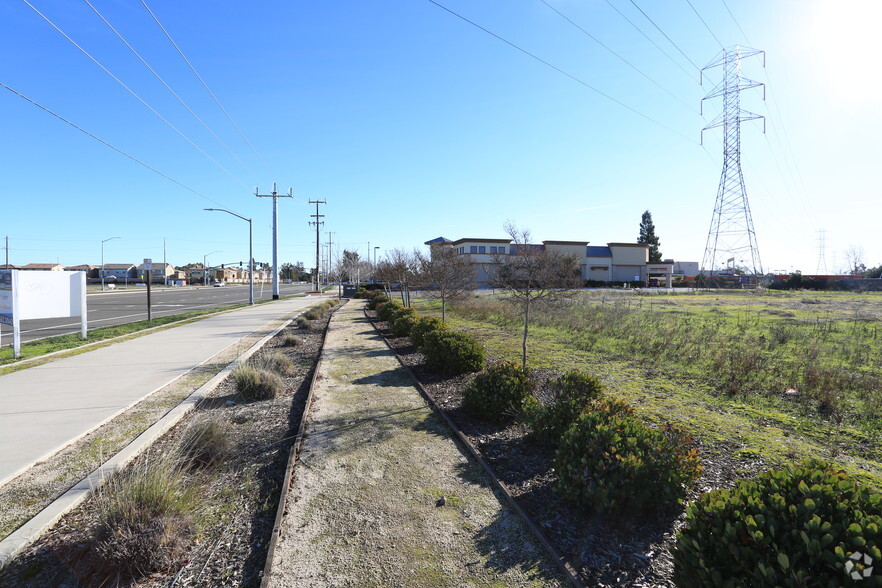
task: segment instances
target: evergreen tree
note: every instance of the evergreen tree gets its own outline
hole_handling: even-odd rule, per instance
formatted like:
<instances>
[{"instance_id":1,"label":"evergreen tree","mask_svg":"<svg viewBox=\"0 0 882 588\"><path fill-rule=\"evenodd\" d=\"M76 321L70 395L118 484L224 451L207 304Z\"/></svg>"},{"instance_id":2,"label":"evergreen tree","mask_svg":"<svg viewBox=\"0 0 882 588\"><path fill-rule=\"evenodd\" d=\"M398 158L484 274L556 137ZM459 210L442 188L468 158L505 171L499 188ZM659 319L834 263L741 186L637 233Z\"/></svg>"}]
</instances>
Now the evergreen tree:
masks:
<instances>
[{"instance_id":1,"label":"evergreen tree","mask_svg":"<svg viewBox=\"0 0 882 588\"><path fill-rule=\"evenodd\" d=\"M661 262L662 256L659 248L660 244L659 239L655 233L655 228L652 220L651 213L647 210L642 215L639 232L638 244L649 244L649 263L656 263Z\"/></svg>"}]
</instances>

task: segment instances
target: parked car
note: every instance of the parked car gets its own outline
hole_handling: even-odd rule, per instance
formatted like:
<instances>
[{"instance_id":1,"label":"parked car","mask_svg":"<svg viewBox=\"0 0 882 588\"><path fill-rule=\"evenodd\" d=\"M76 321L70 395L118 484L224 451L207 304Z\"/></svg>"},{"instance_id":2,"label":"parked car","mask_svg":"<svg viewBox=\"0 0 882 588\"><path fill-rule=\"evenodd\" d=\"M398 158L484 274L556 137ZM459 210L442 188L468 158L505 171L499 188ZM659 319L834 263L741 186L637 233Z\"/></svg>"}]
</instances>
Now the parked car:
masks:
<instances>
[{"instance_id":1,"label":"parked car","mask_svg":"<svg viewBox=\"0 0 882 588\"><path fill-rule=\"evenodd\" d=\"M221 287L225 286L225 282L221 281L217 281L212 285L215 287Z\"/></svg>"}]
</instances>

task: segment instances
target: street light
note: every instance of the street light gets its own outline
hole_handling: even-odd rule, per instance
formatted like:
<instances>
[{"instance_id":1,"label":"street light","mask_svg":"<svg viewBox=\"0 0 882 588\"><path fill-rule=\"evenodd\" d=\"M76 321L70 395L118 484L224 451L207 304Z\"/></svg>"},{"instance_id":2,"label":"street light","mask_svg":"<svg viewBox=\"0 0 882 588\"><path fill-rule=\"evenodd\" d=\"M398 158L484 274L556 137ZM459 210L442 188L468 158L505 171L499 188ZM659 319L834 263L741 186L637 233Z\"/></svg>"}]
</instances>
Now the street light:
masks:
<instances>
[{"instance_id":1,"label":"street light","mask_svg":"<svg viewBox=\"0 0 882 588\"><path fill-rule=\"evenodd\" d=\"M104 251L104 243L110 240L116 239L120 239L122 237L112 237L101 241L101 290L103 291L105 286Z\"/></svg>"},{"instance_id":2,"label":"street light","mask_svg":"<svg viewBox=\"0 0 882 588\"><path fill-rule=\"evenodd\" d=\"M206 286L208 277L207 259L208 255L220 252L221 251L214 251L208 253L204 255L203 270L203 285Z\"/></svg>"},{"instance_id":3,"label":"street light","mask_svg":"<svg viewBox=\"0 0 882 588\"><path fill-rule=\"evenodd\" d=\"M372 282L375 283L376 281L375 277L376 259L377 250L381 247L375 246L373 251L374 255L372 270Z\"/></svg>"},{"instance_id":4,"label":"street light","mask_svg":"<svg viewBox=\"0 0 882 588\"><path fill-rule=\"evenodd\" d=\"M249 226L249 304L254 305L253 292L253 271L254 273L252 247L253 249L252 228L252 219L244 217L229 210L216 208L206 208L205 211L218 211L225 212L248 222Z\"/></svg>"}]
</instances>

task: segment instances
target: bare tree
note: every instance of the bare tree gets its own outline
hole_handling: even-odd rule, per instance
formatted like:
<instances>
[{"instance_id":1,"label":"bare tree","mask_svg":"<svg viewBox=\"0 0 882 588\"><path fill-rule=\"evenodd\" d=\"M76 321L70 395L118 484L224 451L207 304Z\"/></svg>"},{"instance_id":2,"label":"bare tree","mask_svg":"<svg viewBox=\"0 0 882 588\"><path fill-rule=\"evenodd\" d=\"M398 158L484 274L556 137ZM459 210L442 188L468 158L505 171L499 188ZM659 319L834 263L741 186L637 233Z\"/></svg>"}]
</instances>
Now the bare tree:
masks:
<instances>
[{"instance_id":1,"label":"bare tree","mask_svg":"<svg viewBox=\"0 0 882 588\"><path fill-rule=\"evenodd\" d=\"M393 249L387 253L386 258L377 264L374 272L377 280L382 282L391 301L393 285L397 285L400 290L402 305L410 306L410 289L414 284L418 270L416 255L400 249Z\"/></svg>"},{"instance_id":2,"label":"bare tree","mask_svg":"<svg viewBox=\"0 0 882 588\"><path fill-rule=\"evenodd\" d=\"M504 229L514 242L509 254L496 254L493 258L494 266L490 271L490 282L494 287L502 290L507 300L517 307L524 320L522 347L522 365L527 366L527 343L531 310L538 305L547 304L572 295L574 289L581 285L580 261L577 257L552 250L548 251L540 246L530 244L530 232L526 229L520 229L509 222L504 225Z\"/></svg>"},{"instance_id":3,"label":"bare tree","mask_svg":"<svg viewBox=\"0 0 882 588\"><path fill-rule=\"evenodd\" d=\"M864 260L865 253L863 247L859 245L852 245L846 250L845 254L848 266L847 273L852 276L863 276L866 271Z\"/></svg>"},{"instance_id":4,"label":"bare tree","mask_svg":"<svg viewBox=\"0 0 882 588\"><path fill-rule=\"evenodd\" d=\"M442 309L442 322L446 322L446 306L450 302L463 297L474 289L476 285L476 269L469 258L459 254L448 244L436 244L431 246L428 257L423 253L416 250L415 254L419 269L417 274L419 287L427 292L427 296L441 301Z\"/></svg>"}]
</instances>

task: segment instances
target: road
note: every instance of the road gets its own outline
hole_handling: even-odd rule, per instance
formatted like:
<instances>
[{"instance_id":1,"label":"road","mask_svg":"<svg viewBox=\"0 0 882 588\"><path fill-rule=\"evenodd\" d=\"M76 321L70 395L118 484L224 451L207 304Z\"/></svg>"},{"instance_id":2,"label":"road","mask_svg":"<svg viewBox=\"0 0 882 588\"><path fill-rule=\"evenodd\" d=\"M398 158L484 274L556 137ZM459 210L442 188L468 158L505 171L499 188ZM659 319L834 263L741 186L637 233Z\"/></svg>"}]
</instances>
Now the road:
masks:
<instances>
[{"instance_id":1,"label":"road","mask_svg":"<svg viewBox=\"0 0 882 588\"><path fill-rule=\"evenodd\" d=\"M152 316L157 317L248 302L248 285L228 285L224 287L187 287L171 288L155 287L151 288ZM91 329L147 319L146 298L146 288L142 287L137 289L91 292L87 295L88 325ZM46 337L80 332L79 318L22 320L21 329L23 342ZM306 292L312 289L309 284L280 284L279 292L282 297ZM272 285L254 285L254 301L272 299ZM7 345L12 343L11 327L2 325L2 344Z\"/></svg>"}]
</instances>

